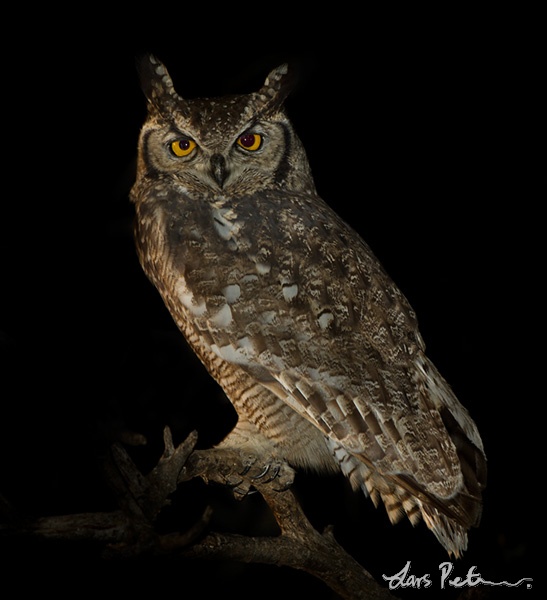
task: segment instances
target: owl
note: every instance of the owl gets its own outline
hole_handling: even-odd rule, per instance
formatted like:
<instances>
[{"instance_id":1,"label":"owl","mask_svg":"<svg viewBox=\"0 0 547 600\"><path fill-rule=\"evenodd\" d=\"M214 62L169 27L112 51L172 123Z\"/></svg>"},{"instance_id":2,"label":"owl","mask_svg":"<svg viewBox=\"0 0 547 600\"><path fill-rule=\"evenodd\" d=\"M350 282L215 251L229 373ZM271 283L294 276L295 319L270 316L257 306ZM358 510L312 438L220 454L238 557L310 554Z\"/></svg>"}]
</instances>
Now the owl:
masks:
<instances>
[{"instance_id":1,"label":"owl","mask_svg":"<svg viewBox=\"0 0 547 600\"><path fill-rule=\"evenodd\" d=\"M179 329L214 379L218 382L238 413L237 425L218 446L248 452L266 463L283 460L294 468L327 473L343 472L355 490L361 489L377 505L382 502L392 523L406 515L413 525L422 519L451 556L459 557L466 548L468 529L480 521L487 462L476 425L426 354L413 309L361 237L318 196L306 154L284 108L292 79L286 64L272 70L258 92L215 98L182 98L176 91L166 68L155 56L146 56L141 63L141 81L149 110L138 141L137 177L129 195L135 209L135 236L137 252L144 271L161 295Z\"/></svg>"}]
</instances>

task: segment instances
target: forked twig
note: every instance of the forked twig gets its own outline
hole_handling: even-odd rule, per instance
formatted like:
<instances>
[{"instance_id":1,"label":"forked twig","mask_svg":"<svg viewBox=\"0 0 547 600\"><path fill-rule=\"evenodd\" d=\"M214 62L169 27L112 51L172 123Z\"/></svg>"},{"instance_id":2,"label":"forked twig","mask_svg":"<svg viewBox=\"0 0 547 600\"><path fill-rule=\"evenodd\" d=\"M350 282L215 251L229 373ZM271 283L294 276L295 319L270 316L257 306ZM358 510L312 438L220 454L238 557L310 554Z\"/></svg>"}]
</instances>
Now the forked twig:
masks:
<instances>
[{"instance_id":1,"label":"forked twig","mask_svg":"<svg viewBox=\"0 0 547 600\"><path fill-rule=\"evenodd\" d=\"M290 488L294 473L288 465L280 464L273 469L261 467L257 475L252 475L246 456L226 449L194 450L198 435L194 432L178 446L174 446L170 430L166 428L164 432L164 452L153 470L145 476L140 472L123 446L117 444L113 446L106 466L108 479L117 498L119 510L102 513L89 513L49 517L19 522L3 528L4 532L23 533L50 539L73 541L86 540L103 543L105 547L103 555L107 558L124 558L144 554L178 554L182 557L228 559L251 563L263 563L289 567L305 571L321 580L342 598L384 600L392 597L386 589L378 584L336 541L330 529L321 534L311 525ZM208 531L212 510L207 507L198 521L186 531L159 535L155 528L155 520L178 486L195 477L200 477L207 483L213 481L247 493L251 486L261 494L271 510L280 528L280 534L272 537L252 537Z\"/></svg>"}]
</instances>

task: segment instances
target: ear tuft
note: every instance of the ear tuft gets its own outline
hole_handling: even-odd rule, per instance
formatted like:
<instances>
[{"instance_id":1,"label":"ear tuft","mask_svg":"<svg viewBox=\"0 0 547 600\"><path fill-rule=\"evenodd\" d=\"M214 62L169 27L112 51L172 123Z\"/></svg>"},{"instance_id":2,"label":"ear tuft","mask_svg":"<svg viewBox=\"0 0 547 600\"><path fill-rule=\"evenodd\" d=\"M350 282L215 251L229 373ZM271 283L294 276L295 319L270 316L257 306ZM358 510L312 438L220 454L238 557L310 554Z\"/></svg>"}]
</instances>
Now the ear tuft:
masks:
<instances>
[{"instance_id":1,"label":"ear tuft","mask_svg":"<svg viewBox=\"0 0 547 600\"><path fill-rule=\"evenodd\" d=\"M274 112L280 108L294 86L294 78L287 64L282 64L270 72L266 79L264 84L256 94L256 97L260 112Z\"/></svg>"},{"instance_id":2,"label":"ear tuft","mask_svg":"<svg viewBox=\"0 0 547 600\"><path fill-rule=\"evenodd\" d=\"M181 100L174 88L172 80L166 68L161 61L151 54L148 54L141 57L138 63L138 70L142 89L150 105L161 112L166 108L171 108L174 101Z\"/></svg>"}]
</instances>

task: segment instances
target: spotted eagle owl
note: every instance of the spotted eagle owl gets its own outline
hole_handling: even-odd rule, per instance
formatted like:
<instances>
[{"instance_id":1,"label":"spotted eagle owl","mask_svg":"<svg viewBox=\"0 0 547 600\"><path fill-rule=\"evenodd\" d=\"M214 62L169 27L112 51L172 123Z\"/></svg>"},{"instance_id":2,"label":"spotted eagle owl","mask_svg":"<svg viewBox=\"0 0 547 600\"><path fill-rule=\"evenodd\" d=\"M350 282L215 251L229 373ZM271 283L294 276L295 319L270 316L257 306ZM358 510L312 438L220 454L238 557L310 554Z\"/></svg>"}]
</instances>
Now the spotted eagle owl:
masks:
<instances>
[{"instance_id":1,"label":"spotted eagle owl","mask_svg":"<svg viewBox=\"0 0 547 600\"><path fill-rule=\"evenodd\" d=\"M318 196L303 146L285 113L284 102L291 86L286 64L273 70L257 93L208 99L186 99L178 95L164 65L151 55L142 61L141 78L149 112L139 138L137 177L130 196L136 210L136 245L143 269L158 291L189 344L222 388L238 412L238 424L220 445L253 453L265 461L280 460L294 467L326 472L343 471L354 489L362 489L376 505L382 500L392 523L405 514L414 525L422 518L450 554L458 557L467 546L467 530L479 523L486 468L482 441L475 424L425 353L413 310L361 237Z\"/></svg>"}]
</instances>

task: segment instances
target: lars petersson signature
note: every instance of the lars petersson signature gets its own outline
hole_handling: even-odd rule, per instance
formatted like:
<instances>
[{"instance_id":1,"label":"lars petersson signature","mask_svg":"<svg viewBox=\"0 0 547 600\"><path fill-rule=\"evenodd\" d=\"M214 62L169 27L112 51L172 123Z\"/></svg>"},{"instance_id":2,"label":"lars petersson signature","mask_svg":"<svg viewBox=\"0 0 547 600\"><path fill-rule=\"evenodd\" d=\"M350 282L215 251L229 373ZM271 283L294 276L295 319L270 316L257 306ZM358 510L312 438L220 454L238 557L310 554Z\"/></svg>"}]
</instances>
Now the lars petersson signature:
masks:
<instances>
[{"instance_id":1,"label":"lars petersson signature","mask_svg":"<svg viewBox=\"0 0 547 600\"><path fill-rule=\"evenodd\" d=\"M533 578L521 578L519 581L512 583L505 581L495 582L485 579L476 571L477 567L473 566L469 569L465 577L451 576L454 569L454 564L448 561L439 564L440 578L440 588L444 589L448 586L456 588L469 587L474 587L478 585L494 586L517 587L525 583L527 589L532 589ZM428 588L433 585L433 577L429 574L418 576L410 573L411 567L411 561L407 561L406 565L397 573L390 576L382 575L383 579L388 582L389 590L395 590L401 588L416 588L414 589Z\"/></svg>"}]
</instances>

